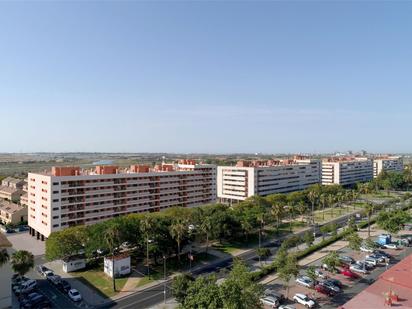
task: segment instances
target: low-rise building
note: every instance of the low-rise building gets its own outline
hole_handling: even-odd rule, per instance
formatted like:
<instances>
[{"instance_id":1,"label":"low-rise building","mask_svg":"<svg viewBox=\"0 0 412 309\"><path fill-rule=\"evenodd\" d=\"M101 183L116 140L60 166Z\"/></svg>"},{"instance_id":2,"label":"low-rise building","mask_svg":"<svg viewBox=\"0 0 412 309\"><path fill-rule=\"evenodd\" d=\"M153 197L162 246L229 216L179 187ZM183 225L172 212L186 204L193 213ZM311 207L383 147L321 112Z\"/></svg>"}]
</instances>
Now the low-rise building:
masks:
<instances>
[{"instance_id":1,"label":"low-rise building","mask_svg":"<svg viewBox=\"0 0 412 309\"><path fill-rule=\"evenodd\" d=\"M350 186L355 184L359 182L364 182L369 181L373 179L373 162L371 159L363 157L333 157L322 160L322 185L331 185L336 184L344 186Z\"/></svg>"},{"instance_id":2,"label":"low-rise building","mask_svg":"<svg viewBox=\"0 0 412 309\"><path fill-rule=\"evenodd\" d=\"M375 179L381 172L402 172L404 168L403 164L403 160L402 157L398 156L383 156L385 157L381 157L373 158L373 175Z\"/></svg>"},{"instance_id":3,"label":"low-rise building","mask_svg":"<svg viewBox=\"0 0 412 309\"><path fill-rule=\"evenodd\" d=\"M15 188L7 186L0 186L0 198L8 200L14 202L19 202L20 198L23 193L24 192L20 189Z\"/></svg>"},{"instance_id":4,"label":"low-rise building","mask_svg":"<svg viewBox=\"0 0 412 309\"><path fill-rule=\"evenodd\" d=\"M3 200L0 200L0 221L4 224L17 224L21 222L27 222L28 217L27 216L27 208L11 202Z\"/></svg>"},{"instance_id":5,"label":"low-rise building","mask_svg":"<svg viewBox=\"0 0 412 309\"><path fill-rule=\"evenodd\" d=\"M217 187L218 197L221 202L230 203L244 200L254 195L264 196L276 193L284 193L306 189L308 186L320 183L321 175L321 169L320 160L314 159L310 159L300 156L296 156L292 159L260 161L240 161L234 166L219 166L217 174Z\"/></svg>"},{"instance_id":6,"label":"low-rise building","mask_svg":"<svg viewBox=\"0 0 412 309\"><path fill-rule=\"evenodd\" d=\"M109 277L113 277L113 273L114 274L115 278L122 276L124 276L130 274L131 270L131 262L130 255L127 253L122 253L112 257L113 256L108 256L104 257L104 271ZM114 272L113 270L114 267Z\"/></svg>"},{"instance_id":7,"label":"low-rise building","mask_svg":"<svg viewBox=\"0 0 412 309\"><path fill-rule=\"evenodd\" d=\"M118 216L136 213L160 211L174 206L193 207L216 202L216 165L198 164L191 160L183 160L176 164L163 164L152 167L140 165L134 165L129 168L121 169L115 166L98 166L93 170L83 170L78 167L54 167L51 172L43 173L29 173L28 180L28 220L30 234L42 239L49 237L51 232L77 225L97 223Z\"/></svg>"},{"instance_id":8,"label":"low-rise building","mask_svg":"<svg viewBox=\"0 0 412 309\"><path fill-rule=\"evenodd\" d=\"M6 177L8 178L3 179L1 185L4 186L16 189L23 189L24 183L25 182L24 180L11 177Z\"/></svg>"}]
</instances>

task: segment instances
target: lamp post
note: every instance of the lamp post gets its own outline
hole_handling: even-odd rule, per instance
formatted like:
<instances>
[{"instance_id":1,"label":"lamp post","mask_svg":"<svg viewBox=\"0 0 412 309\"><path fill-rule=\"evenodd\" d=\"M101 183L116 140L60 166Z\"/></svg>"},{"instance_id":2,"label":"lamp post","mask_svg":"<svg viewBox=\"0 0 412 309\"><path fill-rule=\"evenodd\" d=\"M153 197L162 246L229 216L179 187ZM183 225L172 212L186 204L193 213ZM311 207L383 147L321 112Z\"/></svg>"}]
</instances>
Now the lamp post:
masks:
<instances>
[{"instance_id":1,"label":"lamp post","mask_svg":"<svg viewBox=\"0 0 412 309\"><path fill-rule=\"evenodd\" d=\"M164 288L163 292L164 296L164 302L166 305L166 257L167 256L163 255L164 269Z\"/></svg>"}]
</instances>

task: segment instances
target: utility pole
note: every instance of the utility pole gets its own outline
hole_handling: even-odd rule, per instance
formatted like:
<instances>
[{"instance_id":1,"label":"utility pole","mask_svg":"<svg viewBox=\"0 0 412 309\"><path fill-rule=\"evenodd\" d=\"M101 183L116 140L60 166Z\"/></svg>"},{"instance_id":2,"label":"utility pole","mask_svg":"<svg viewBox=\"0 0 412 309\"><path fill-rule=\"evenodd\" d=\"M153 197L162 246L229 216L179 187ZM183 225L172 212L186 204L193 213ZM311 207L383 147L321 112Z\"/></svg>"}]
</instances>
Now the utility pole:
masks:
<instances>
[{"instance_id":1,"label":"utility pole","mask_svg":"<svg viewBox=\"0 0 412 309\"><path fill-rule=\"evenodd\" d=\"M149 239L147 236L147 257L146 255L147 261L146 260L147 265L147 274L150 278L150 272L149 257Z\"/></svg>"}]
</instances>

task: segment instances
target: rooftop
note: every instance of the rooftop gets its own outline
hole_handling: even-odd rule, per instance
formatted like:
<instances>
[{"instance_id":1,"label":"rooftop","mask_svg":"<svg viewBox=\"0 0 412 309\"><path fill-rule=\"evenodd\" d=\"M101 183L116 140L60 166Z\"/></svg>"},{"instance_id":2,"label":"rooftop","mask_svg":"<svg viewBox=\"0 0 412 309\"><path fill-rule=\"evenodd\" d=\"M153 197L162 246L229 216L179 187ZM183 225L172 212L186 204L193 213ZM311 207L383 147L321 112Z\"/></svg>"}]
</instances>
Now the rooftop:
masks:
<instances>
[{"instance_id":1,"label":"rooftop","mask_svg":"<svg viewBox=\"0 0 412 309\"><path fill-rule=\"evenodd\" d=\"M14 203L9 202L4 200L0 200L0 210L12 214L23 209L24 207Z\"/></svg>"},{"instance_id":2,"label":"rooftop","mask_svg":"<svg viewBox=\"0 0 412 309\"><path fill-rule=\"evenodd\" d=\"M6 186L0 186L0 190L1 192L14 193L18 191L22 191L20 189Z\"/></svg>"},{"instance_id":3,"label":"rooftop","mask_svg":"<svg viewBox=\"0 0 412 309\"><path fill-rule=\"evenodd\" d=\"M332 162L330 163L339 162L348 162L365 161L370 160L369 158L363 157L347 157L336 156L338 157L333 157L325 158L321 161L326 162Z\"/></svg>"},{"instance_id":4,"label":"rooftop","mask_svg":"<svg viewBox=\"0 0 412 309\"><path fill-rule=\"evenodd\" d=\"M288 165L295 165L305 160L310 160L310 158L302 156L294 156L293 158L289 159L282 159L260 160L239 160L236 165L236 167L270 167Z\"/></svg>"},{"instance_id":5,"label":"rooftop","mask_svg":"<svg viewBox=\"0 0 412 309\"><path fill-rule=\"evenodd\" d=\"M398 263L385 272L378 278L376 282L371 285L353 298L341 307L345 309L370 308L376 309L381 308L386 308L385 303L386 295L391 292L397 294L399 300L394 302L394 306L404 308L412 308L412 255L410 255Z\"/></svg>"},{"instance_id":6,"label":"rooftop","mask_svg":"<svg viewBox=\"0 0 412 309\"><path fill-rule=\"evenodd\" d=\"M117 166L111 165L99 165L94 168L90 169L83 169L77 166L72 166L54 167L50 170L38 174L52 176L67 176L90 175L99 175L122 174L145 173L167 172L178 171L190 171L199 168L209 167L213 167L216 165L197 163L193 160L181 160L177 163L164 163L158 164L153 167L146 165L132 165L127 168L121 168Z\"/></svg>"}]
</instances>

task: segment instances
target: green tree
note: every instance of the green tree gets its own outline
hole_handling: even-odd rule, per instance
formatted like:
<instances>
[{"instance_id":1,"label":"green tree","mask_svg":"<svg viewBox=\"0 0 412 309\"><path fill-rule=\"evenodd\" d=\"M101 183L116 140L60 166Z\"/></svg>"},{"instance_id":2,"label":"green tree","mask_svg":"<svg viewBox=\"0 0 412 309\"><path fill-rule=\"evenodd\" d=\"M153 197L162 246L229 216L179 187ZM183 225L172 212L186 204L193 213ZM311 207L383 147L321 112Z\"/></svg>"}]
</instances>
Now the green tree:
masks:
<instances>
[{"instance_id":1,"label":"green tree","mask_svg":"<svg viewBox=\"0 0 412 309\"><path fill-rule=\"evenodd\" d=\"M195 308L199 309L204 308L215 309L219 309L223 308L223 303L219 287L216 283L216 278L213 274L208 276L201 276L197 277L195 281L191 282L187 290L187 294L184 301L181 306L184 309L190 309Z\"/></svg>"},{"instance_id":2,"label":"green tree","mask_svg":"<svg viewBox=\"0 0 412 309\"><path fill-rule=\"evenodd\" d=\"M277 272L279 277L283 282L285 286L286 290L286 298L288 298L289 294L289 283L292 278L297 276L299 272L299 266L297 262L297 256L293 254L288 254L285 261L280 265L281 267L277 269Z\"/></svg>"},{"instance_id":3,"label":"green tree","mask_svg":"<svg viewBox=\"0 0 412 309\"><path fill-rule=\"evenodd\" d=\"M34 257L32 253L28 251L24 250L20 250L13 253L10 260L13 271L21 276L24 276L30 269L34 267Z\"/></svg>"},{"instance_id":4,"label":"green tree","mask_svg":"<svg viewBox=\"0 0 412 309\"><path fill-rule=\"evenodd\" d=\"M313 266L309 266L306 270L306 275L311 279L312 279L313 282L317 282L317 276L315 272L316 268L316 267L312 265Z\"/></svg>"},{"instance_id":5,"label":"green tree","mask_svg":"<svg viewBox=\"0 0 412 309\"><path fill-rule=\"evenodd\" d=\"M267 199L271 205L271 213L275 220L276 220L277 227L279 230L279 226L284 213L284 207L287 202L286 199L285 195L281 194L272 194L267 197Z\"/></svg>"},{"instance_id":6,"label":"green tree","mask_svg":"<svg viewBox=\"0 0 412 309\"><path fill-rule=\"evenodd\" d=\"M315 189L310 189L307 196L310 202L312 207L311 208L311 212L312 224L316 223L315 222L314 217L314 210L315 204L319 196L319 194L317 190Z\"/></svg>"},{"instance_id":7,"label":"green tree","mask_svg":"<svg viewBox=\"0 0 412 309\"><path fill-rule=\"evenodd\" d=\"M362 244L362 240L358 234L357 232L352 232L346 236L346 240L347 240L349 244L349 248L356 251L360 251L360 248Z\"/></svg>"},{"instance_id":8,"label":"green tree","mask_svg":"<svg viewBox=\"0 0 412 309\"><path fill-rule=\"evenodd\" d=\"M402 229L404 224L405 224L411 220L411 217L409 213L405 211L401 210L390 210L392 211L388 211L380 212L378 216L376 221L378 226L386 231L390 233L396 234Z\"/></svg>"},{"instance_id":9,"label":"green tree","mask_svg":"<svg viewBox=\"0 0 412 309\"><path fill-rule=\"evenodd\" d=\"M7 253L7 249L3 249L5 248L1 249L0 250L0 267L7 263L8 262L10 257L9 256L8 251Z\"/></svg>"},{"instance_id":10,"label":"green tree","mask_svg":"<svg viewBox=\"0 0 412 309\"><path fill-rule=\"evenodd\" d=\"M224 282L220 285L220 293L223 304L223 308L236 308L243 309L256 308L261 308L260 298L263 293L263 288L261 285L254 282L250 273L245 264L240 261L236 260L232 270Z\"/></svg>"},{"instance_id":11,"label":"green tree","mask_svg":"<svg viewBox=\"0 0 412 309\"><path fill-rule=\"evenodd\" d=\"M150 277L150 262L149 249L151 239L153 241L151 238L154 233L155 221L153 217L148 214L143 217L143 218L140 225L140 233L144 235L146 246L146 259L147 273Z\"/></svg>"},{"instance_id":12,"label":"green tree","mask_svg":"<svg viewBox=\"0 0 412 309\"><path fill-rule=\"evenodd\" d=\"M327 206L328 202L328 198L326 194L324 192L322 195L321 193L319 200L322 206L322 221L325 221L325 207Z\"/></svg>"},{"instance_id":13,"label":"green tree","mask_svg":"<svg viewBox=\"0 0 412 309\"><path fill-rule=\"evenodd\" d=\"M308 248L309 247L313 244L313 243L315 239L313 233L312 233L308 231L306 232L305 232L303 237L304 241Z\"/></svg>"},{"instance_id":14,"label":"green tree","mask_svg":"<svg viewBox=\"0 0 412 309\"><path fill-rule=\"evenodd\" d=\"M268 258L271 254L270 249L268 248L257 248L256 251L256 253L260 259L264 259Z\"/></svg>"},{"instance_id":15,"label":"green tree","mask_svg":"<svg viewBox=\"0 0 412 309\"><path fill-rule=\"evenodd\" d=\"M355 218L354 217L350 217L347 223L347 229L349 229L353 231L357 231L358 229L357 225L355 221Z\"/></svg>"},{"instance_id":16,"label":"green tree","mask_svg":"<svg viewBox=\"0 0 412 309\"><path fill-rule=\"evenodd\" d=\"M85 226L79 226L77 227L73 227L52 233L46 241L46 259L50 261L57 259L63 259L69 257L73 255L78 254L79 251L84 249L83 243L87 240Z\"/></svg>"},{"instance_id":17,"label":"green tree","mask_svg":"<svg viewBox=\"0 0 412 309\"><path fill-rule=\"evenodd\" d=\"M171 288L173 297L175 298L178 303L182 304L184 303L187 296L187 291L190 284L194 281L193 277L187 274L182 274L175 277L172 282Z\"/></svg>"},{"instance_id":18,"label":"green tree","mask_svg":"<svg viewBox=\"0 0 412 309\"><path fill-rule=\"evenodd\" d=\"M337 253L338 252L332 251L334 252L330 252L323 260L323 264L325 264L328 268L330 271L334 272L336 269L340 264L339 257Z\"/></svg>"},{"instance_id":19,"label":"green tree","mask_svg":"<svg viewBox=\"0 0 412 309\"><path fill-rule=\"evenodd\" d=\"M178 261L180 264L181 244L185 236L187 235L188 231L188 223L186 220L182 219L176 219L174 221L170 227L170 234L177 244L177 253Z\"/></svg>"},{"instance_id":20,"label":"green tree","mask_svg":"<svg viewBox=\"0 0 412 309\"><path fill-rule=\"evenodd\" d=\"M111 256L112 264L112 279L113 291L116 291L116 287L115 260L115 254L116 250L120 245L120 227L112 222L110 222L105 232L105 240Z\"/></svg>"}]
</instances>

